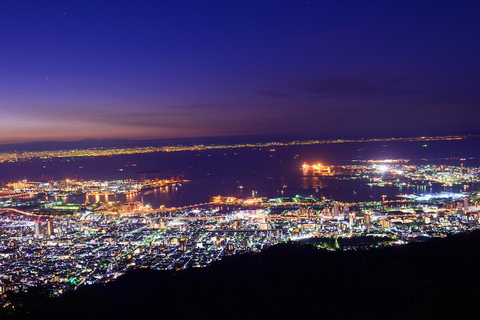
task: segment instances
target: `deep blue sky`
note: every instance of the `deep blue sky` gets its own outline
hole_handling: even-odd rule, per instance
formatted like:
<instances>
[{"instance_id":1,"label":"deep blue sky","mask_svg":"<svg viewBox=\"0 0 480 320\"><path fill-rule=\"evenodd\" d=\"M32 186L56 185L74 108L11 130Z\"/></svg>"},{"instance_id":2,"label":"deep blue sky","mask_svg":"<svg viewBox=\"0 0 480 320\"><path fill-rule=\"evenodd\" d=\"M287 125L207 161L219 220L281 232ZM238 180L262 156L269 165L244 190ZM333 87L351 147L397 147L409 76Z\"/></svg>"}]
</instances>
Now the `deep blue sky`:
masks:
<instances>
[{"instance_id":1,"label":"deep blue sky","mask_svg":"<svg viewBox=\"0 0 480 320\"><path fill-rule=\"evenodd\" d=\"M129 1L36 1L6 0L0 2L0 142L57 139L67 140L90 137L101 138L156 138L256 134L317 134L321 136L430 134L480 131L480 73L480 5L478 1Z\"/></svg>"}]
</instances>

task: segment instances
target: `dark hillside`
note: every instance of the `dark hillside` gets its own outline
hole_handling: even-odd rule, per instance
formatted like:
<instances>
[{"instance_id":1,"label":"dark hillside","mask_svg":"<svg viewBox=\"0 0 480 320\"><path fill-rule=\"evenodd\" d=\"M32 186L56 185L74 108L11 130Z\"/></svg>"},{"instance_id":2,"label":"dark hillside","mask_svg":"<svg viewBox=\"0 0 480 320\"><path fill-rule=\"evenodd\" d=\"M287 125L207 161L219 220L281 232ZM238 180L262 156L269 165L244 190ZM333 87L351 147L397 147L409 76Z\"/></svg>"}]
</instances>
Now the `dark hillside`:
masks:
<instances>
[{"instance_id":1,"label":"dark hillside","mask_svg":"<svg viewBox=\"0 0 480 320\"><path fill-rule=\"evenodd\" d=\"M177 273L153 271L144 269L131 272L106 286L90 286L55 299L46 299L37 293L24 296L25 305L15 314L15 318L76 319L270 319L280 318L301 319L438 319L471 318L471 314L476 312L480 294L479 253L480 245L480 231L441 239L434 239L426 242L370 251L330 252L321 251L308 245L286 244L273 247L259 254L232 257L202 269L191 269Z\"/></svg>"}]
</instances>

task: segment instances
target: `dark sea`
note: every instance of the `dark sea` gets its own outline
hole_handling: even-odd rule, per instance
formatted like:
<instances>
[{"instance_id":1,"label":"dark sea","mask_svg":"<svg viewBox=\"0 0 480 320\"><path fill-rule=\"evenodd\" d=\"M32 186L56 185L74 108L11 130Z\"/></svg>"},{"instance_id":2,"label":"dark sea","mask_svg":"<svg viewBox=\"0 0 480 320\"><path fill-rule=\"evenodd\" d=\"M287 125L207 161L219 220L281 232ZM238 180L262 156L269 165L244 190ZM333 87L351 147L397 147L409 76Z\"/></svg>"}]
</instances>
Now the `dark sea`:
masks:
<instances>
[{"instance_id":1,"label":"dark sea","mask_svg":"<svg viewBox=\"0 0 480 320\"><path fill-rule=\"evenodd\" d=\"M132 178L168 178L180 176L191 181L180 186L149 190L129 197L123 196L109 197L109 201L141 201L142 197L145 204L150 203L154 208L162 205L176 207L206 202L215 195L242 197L257 196L269 197L307 195L331 198L341 201L355 201L380 200L382 195L394 196L398 194L419 193L431 193L443 191L459 191L461 187L448 187L434 186L421 189L392 187L371 187L355 181L343 181L312 176L304 176L301 167L304 162L311 163L319 162L330 165L355 164L352 160L387 159L409 158L413 164L436 164L474 166L480 166L480 138L470 138L466 140L454 141L410 142L378 142L279 147L273 148L247 148L225 149L194 152L190 151L97 157L52 159L0 164L0 180L5 182L25 179L37 181L44 177L56 179L83 179L112 180Z\"/></svg>"}]
</instances>

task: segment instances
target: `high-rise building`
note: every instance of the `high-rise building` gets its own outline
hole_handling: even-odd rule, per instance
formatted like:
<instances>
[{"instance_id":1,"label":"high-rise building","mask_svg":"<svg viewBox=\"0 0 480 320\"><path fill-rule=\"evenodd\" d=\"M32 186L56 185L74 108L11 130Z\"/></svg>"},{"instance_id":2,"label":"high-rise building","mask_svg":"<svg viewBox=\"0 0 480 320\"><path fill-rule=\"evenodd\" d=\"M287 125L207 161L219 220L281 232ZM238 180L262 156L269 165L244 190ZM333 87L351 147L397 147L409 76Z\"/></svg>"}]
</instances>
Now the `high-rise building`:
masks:
<instances>
[{"instance_id":1,"label":"high-rise building","mask_svg":"<svg viewBox=\"0 0 480 320\"><path fill-rule=\"evenodd\" d=\"M180 251L181 251L185 252L187 249L188 238L181 238L179 242Z\"/></svg>"},{"instance_id":2,"label":"high-rise building","mask_svg":"<svg viewBox=\"0 0 480 320\"><path fill-rule=\"evenodd\" d=\"M336 203L333 208L333 216L338 216L339 214L339 207Z\"/></svg>"},{"instance_id":3,"label":"high-rise building","mask_svg":"<svg viewBox=\"0 0 480 320\"><path fill-rule=\"evenodd\" d=\"M350 206L346 205L344 207L344 220L349 220L349 207Z\"/></svg>"},{"instance_id":4,"label":"high-rise building","mask_svg":"<svg viewBox=\"0 0 480 320\"><path fill-rule=\"evenodd\" d=\"M365 230L370 231L371 217L371 215L369 214L365 214L364 216Z\"/></svg>"},{"instance_id":5,"label":"high-rise building","mask_svg":"<svg viewBox=\"0 0 480 320\"><path fill-rule=\"evenodd\" d=\"M50 236L54 234L53 227L53 222L52 220L48 220L47 222L46 229L45 231L46 235Z\"/></svg>"},{"instance_id":6,"label":"high-rise building","mask_svg":"<svg viewBox=\"0 0 480 320\"><path fill-rule=\"evenodd\" d=\"M164 219L160 218L158 221L159 227L160 229L164 229L165 227L165 223Z\"/></svg>"},{"instance_id":7,"label":"high-rise building","mask_svg":"<svg viewBox=\"0 0 480 320\"><path fill-rule=\"evenodd\" d=\"M35 236L39 236L43 235L43 227L41 221L35 221L34 228L34 232Z\"/></svg>"},{"instance_id":8,"label":"high-rise building","mask_svg":"<svg viewBox=\"0 0 480 320\"><path fill-rule=\"evenodd\" d=\"M355 223L355 219L356 217L355 213L349 213L348 218L349 223L350 227L353 227Z\"/></svg>"},{"instance_id":9,"label":"high-rise building","mask_svg":"<svg viewBox=\"0 0 480 320\"><path fill-rule=\"evenodd\" d=\"M463 208L464 206L464 211L465 213L469 212L469 200L466 196L464 199L464 203Z\"/></svg>"},{"instance_id":10,"label":"high-rise building","mask_svg":"<svg viewBox=\"0 0 480 320\"><path fill-rule=\"evenodd\" d=\"M461 216L465 213L464 208L462 203L460 203L457 208L456 213Z\"/></svg>"}]
</instances>

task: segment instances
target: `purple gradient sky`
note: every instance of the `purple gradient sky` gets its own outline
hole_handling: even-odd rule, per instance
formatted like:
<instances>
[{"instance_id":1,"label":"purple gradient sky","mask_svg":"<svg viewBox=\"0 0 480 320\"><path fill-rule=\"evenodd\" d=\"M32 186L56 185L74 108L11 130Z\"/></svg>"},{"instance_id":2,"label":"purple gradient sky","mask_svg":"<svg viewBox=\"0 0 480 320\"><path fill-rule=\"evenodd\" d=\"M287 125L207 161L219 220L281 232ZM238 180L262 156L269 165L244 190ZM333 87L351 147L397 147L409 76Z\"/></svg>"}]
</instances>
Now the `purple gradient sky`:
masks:
<instances>
[{"instance_id":1,"label":"purple gradient sky","mask_svg":"<svg viewBox=\"0 0 480 320\"><path fill-rule=\"evenodd\" d=\"M480 4L476 1L158 1L8 1L0 3L0 143L49 139L70 140L85 138L161 138L230 135L271 134L316 134L322 136L435 134L479 131L480 110L480 40Z\"/></svg>"}]
</instances>

